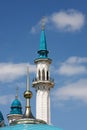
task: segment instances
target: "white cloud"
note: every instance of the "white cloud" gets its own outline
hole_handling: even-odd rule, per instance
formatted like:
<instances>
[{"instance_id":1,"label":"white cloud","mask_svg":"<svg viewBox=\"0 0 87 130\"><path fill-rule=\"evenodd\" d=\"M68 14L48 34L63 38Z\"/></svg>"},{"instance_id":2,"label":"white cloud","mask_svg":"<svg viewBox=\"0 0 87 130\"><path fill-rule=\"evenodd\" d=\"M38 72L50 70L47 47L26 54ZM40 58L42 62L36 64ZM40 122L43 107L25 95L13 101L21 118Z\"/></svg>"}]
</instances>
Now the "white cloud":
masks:
<instances>
[{"instance_id":1,"label":"white cloud","mask_svg":"<svg viewBox=\"0 0 87 130\"><path fill-rule=\"evenodd\" d=\"M36 33L36 28L34 27L31 28L31 33L34 33L32 34Z\"/></svg>"},{"instance_id":2,"label":"white cloud","mask_svg":"<svg viewBox=\"0 0 87 130\"><path fill-rule=\"evenodd\" d=\"M83 63L87 63L87 57L81 57L73 56L69 58L66 60L66 63L71 64L76 64Z\"/></svg>"},{"instance_id":3,"label":"white cloud","mask_svg":"<svg viewBox=\"0 0 87 130\"><path fill-rule=\"evenodd\" d=\"M87 69L86 65L87 61L87 57L82 57L84 58L78 57L74 57L76 56L72 57L69 57L66 61L61 64L60 65L60 66L57 71L57 73L61 75L70 76L82 74L87 74Z\"/></svg>"},{"instance_id":4,"label":"white cloud","mask_svg":"<svg viewBox=\"0 0 87 130\"><path fill-rule=\"evenodd\" d=\"M69 10L56 12L51 14L51 15L45 17L45 20L44 20L47 26L47 28L58 30L73 32L76 31L81 30L85 23L85 15L81 12L73 9L69 9ZM31 28L31 33L36 33L37 31L40 27L38 26L41 26L41 19L36 25Z\"/></svg>"},{"instance_id":5,"label":"white cloud","mask_svg":"<svg viewBox=\"0 0 87 130\"><path fill-rule=\"evenodd\" d=\"M65 64L61 65L61 66L58 71L59 74L67 76L71 76L81 74L87 73L87 68L85 66L77 65L72 65L68 64L70 65L66 64Z\"/></svg>"},{"instance_id":6,"label":"white cloud","mask_svg":"<svg viewBox=\"0 0 87 130\"><path fill-rule=\"evenodd\" d=\"M10 94L11 95L6 95L0 96L0 105L6 105L12 102L14 98L14 95Z\"/></svg>"},{"instance_id":7,"label":"white cloud","mask_svg":"<svg viewBox=\"0 0 87 130\"><path fill-rule=\"evenodd\" d=\"M36 25L31 28L30 33L34 34L39 31L41 27L40 27L42 22L42 18ZM44 17L43 19L45 24L48 24L49 22L49 21L48 17Z\"/></svg>"},{"instance_id":8,"label":"white cloud","mask_svg":"<svg viewBox=\"0 0 87 130\"><path fill-rule=\"evenodd\" d=\"M11 63L0 63L0 81L3 82L10 82L21 77L22 75L23 77L26 73L26 70L28 63L21 63L17 64ZM30 65L29 63L29 67L30 73L35 72L35 66L34 65Z\"/></svg>"},{"instance_id":9,"label":"white cloud","mask_svg":"<svg viewBox=\"0 0 87 130\"><path fill-rule=\"evenodd\" d=\"M55 91L53 93L54 99L59 102L60 100L60 102L65 101L72 100L81 101L85 103L87 103L87 79L80 79L80 80L73 83L70 83L64 86L63 86Z\"/></svg>"},{"instance_id":10,"label":"white cloud","mask_svg":"<svg viewBox=\"0 0 87 130\"><path fill-rule=\"evenodd\" d=\"M56 73L62 75L60 76L66 76L64 80L64 77L63 78L62 80L65 82L62 83L63 85L60 84L59 88L53 92L53 95L55 103L59 102L58 103L58 106L63 106L68 103L68 101L72 102L73 101L77 103L77 105L79 105L84 102L85 103L87 104L87 78L83 78L86 77L87 77L87 57L81 57L73 56L71 57L70 57L64 61L64 62L60 64L58 69L55 69ZM71 77L68 76L73 76Z\"/></svg>"},{"instance_id":11,"label":"white cloud","mask_svg":"<svg viewBox=\"0 0 87 130\"><path fill-rule=\"evenodd\" d=\"M53 14L51 18L51 19L53 23L58 29L62 29L68 31L75 31L80 30L83 26L85 22L85 17L81 12L74 10L70 10L66 11L61 11Z\"/></svg>"}]
</instances>

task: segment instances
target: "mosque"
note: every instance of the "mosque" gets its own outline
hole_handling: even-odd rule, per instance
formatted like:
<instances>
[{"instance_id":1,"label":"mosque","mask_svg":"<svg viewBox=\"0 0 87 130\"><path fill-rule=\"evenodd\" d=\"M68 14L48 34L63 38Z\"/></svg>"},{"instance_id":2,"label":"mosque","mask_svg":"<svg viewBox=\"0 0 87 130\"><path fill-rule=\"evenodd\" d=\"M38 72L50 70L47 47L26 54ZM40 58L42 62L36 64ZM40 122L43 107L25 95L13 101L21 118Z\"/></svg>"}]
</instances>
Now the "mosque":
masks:
<instances>
[{"instance_id":1,"label":"mosque","mask_svg":"<svg viewBox=\"0 0 87 130\"><path fill-rule=\"evenodd\" d=\"M37 50L38 56L39 57L35 59L34 62L36 65L36 76L33 81L32 83L32 87L35 88L36 92L36 117L34 117L32 113L30 104L30 100L32 96L32 92L30 90L29 71L29 67L27 67L27 76L26 89L24 93L24 97L26 100L25 112L23 114L22 111L22 107L21 103L18 98L18 95L16 95L15 100L12 102L11 107L10 113L7 116L9 124L10 125L6 125L4 119L3 115L2 114L0 110L0 130L34 130L38 129L39 130L63 130L60 128L58 128L52 125L51 126L50 113L50 91L54 86L54 80L51 78L50 73L50 65L52 62L52 61L48 56L49 51L47 50L47 46L45 33L45 29L43 24L42 23L42 28L40 42L40 47L38 51Z\"/></svg>"}]
</instances>

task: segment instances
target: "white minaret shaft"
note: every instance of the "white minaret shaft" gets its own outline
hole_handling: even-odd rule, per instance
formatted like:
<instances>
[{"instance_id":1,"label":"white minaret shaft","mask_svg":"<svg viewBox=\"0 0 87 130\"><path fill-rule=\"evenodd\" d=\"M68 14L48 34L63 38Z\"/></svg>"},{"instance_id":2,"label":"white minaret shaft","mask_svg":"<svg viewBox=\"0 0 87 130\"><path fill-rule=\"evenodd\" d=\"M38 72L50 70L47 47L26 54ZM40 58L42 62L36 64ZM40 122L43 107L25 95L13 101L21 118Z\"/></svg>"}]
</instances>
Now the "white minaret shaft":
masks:
<instances>
[{"instance_id":1,"label":"white minaret shaft","mask_svg":"<svg viewBox=\"0 0 87 130\"><path fill-rule=\"evenodd\" d=\"M45 121L49 124L51 123L50 120L50 94L49 96L50 91L48 90L37 90L36 101L36 117L39 119L41 119Z\"/></svg>"},{"instance_id":2,"label":"white minaret shaft","mask_svg":"<svg viewBox=\"0 0 87 130\"><path fill-rule=\"evenodd\" d=\"M50 114L50 90L54 85L54 83L52 79L51 81L50 74L50 65L52 60L48 58L48 53L49 53L47 49L46 40L44 29L44 27L42 24L42 30L40 44L40 48L38 52L39 56L40 57L34 60L36 61L34 61L36 65L37 72L36 73L36 77L33 82L32 85L36 90L36 118L39 119L43 120L47 122L49 124L51 123Z\"/></svg>"}]
</instances>

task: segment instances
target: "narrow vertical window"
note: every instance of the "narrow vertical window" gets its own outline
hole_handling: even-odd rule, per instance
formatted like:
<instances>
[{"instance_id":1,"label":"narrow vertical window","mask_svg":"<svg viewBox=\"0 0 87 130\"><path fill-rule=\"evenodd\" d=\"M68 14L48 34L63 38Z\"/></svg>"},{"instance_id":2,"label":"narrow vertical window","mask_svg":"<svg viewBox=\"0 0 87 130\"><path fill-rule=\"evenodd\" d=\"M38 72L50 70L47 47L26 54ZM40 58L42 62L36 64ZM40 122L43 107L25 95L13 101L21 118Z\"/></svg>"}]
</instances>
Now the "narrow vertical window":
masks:
<instances>
[{"instance_id":1,"label":"narrow vertical window","mask_svg":"<svg viewBox=\"0 0 87 130\"><path fill-rule=\"evenodd\" d=\"M45 72L43 68L42 73L42 80L45 80Z\"/></svg>"},{"instance_id":2,"label":"narrow vertical window","mask_svg":"<svg viewBox=\"0 0 87 130\"><path fill-rule=\"evenodd\" d=\"M47 80L49 80L48 70L47 73Z\"/></svg>"},{"instance_id":3,"label":"narrow vertical window","mask_svg":"<svg viewBox=\"0 0 87 130\"><path fill-rule=\"evenodd\" d=\"M40 81L41 78L40 71L40 69L38 75Z\"/></svg>"}]
</instances>

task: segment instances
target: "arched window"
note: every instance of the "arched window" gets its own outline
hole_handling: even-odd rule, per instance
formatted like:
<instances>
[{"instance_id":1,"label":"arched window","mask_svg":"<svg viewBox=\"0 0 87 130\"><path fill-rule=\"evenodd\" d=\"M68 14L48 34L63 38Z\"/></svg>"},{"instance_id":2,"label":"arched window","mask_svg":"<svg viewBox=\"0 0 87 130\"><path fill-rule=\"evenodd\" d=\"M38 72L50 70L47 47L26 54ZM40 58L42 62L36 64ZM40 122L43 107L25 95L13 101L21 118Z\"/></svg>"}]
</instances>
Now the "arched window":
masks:
<instances>
[{"instance_id":1,"label":"arched window","mask_svg":"<svg viewBox=\"0 0 87 130\"><path fill-rule=\"evenodd\" d=\"M47 80L49 80L48 70L47 73Z\"/></svg>"},{"instance_id":2,"label":"arched window","mask_svg":"<svg viewBox=\"0 0 87 130\"><path fill-rule=\"evenodd\" d=\"M45 72L43 68L42 73L42 80L45 80Z\"/></svg>"},{"instance_id":3,"label":"arched window","mask_svg":"<svg viewBox=\"0 0 87 130\"><path fill-rule=\"evenodd\" d=\"M39 81L41 78L41 76L40 71L39 69L38 75Z\"/></svg>"}]
</instances>

